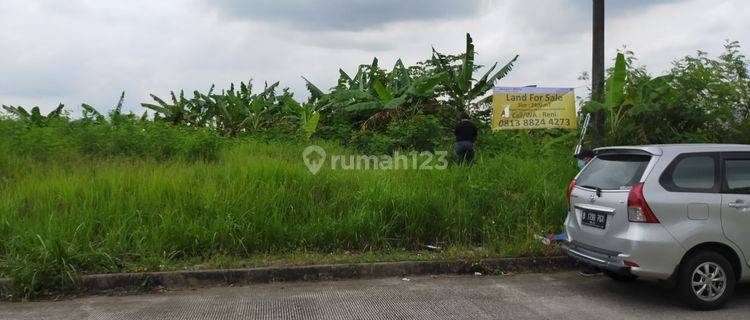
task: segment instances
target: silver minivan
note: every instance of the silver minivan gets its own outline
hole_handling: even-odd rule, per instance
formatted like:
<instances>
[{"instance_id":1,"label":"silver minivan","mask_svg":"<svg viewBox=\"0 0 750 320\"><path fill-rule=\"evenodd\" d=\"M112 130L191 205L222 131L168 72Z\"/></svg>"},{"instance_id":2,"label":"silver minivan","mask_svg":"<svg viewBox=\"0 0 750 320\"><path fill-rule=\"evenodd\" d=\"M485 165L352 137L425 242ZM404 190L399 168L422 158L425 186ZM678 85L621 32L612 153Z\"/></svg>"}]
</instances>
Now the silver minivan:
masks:
<instances>
[{"instance_id":1,"label":"silver minivan","mask_svg":"<svg viewBox=\"0 0 750 320\"><path fill-rule=\"evenodd\" d=\"M598 267L615 280L628 281L636 278L661 281L674 286L691 306L700 309L714 309L723 305L732 295L736 282L750 279L750 145L692 144L627 146L595 149L595 156L571 182L568 188L568 213L565 224L568 239L562 251L581 262Z\"/></svg>"}]
</instances>

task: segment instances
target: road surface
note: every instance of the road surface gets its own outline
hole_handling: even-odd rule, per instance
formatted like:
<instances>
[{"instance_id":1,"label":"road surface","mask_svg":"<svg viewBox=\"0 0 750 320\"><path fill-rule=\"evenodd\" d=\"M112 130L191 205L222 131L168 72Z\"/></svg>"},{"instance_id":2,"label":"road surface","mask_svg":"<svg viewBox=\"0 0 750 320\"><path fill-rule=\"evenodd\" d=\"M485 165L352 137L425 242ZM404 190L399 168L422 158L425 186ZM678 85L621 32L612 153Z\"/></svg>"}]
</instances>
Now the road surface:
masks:
<instances>
[{"instance_id":1,"label":"road surface","mask_svg":"<svg viewBox=\"0 0 750 320\"><path fill-rule=\"evenodd\" d=\"M119 296L95 296L56 301L17 303L0 302L0 319L515 319L703 319L746 318L750 311L750 284L738 287L735 298L722 310L710 312L699 312L684 308L674 294L650 283L617 283L605 277L584 278L572 272L545 274L522 274L502 276L451 276L400 278L297 283L281 283L234 287L208 288L151 294Z\"/></svg>"}]
</instances>

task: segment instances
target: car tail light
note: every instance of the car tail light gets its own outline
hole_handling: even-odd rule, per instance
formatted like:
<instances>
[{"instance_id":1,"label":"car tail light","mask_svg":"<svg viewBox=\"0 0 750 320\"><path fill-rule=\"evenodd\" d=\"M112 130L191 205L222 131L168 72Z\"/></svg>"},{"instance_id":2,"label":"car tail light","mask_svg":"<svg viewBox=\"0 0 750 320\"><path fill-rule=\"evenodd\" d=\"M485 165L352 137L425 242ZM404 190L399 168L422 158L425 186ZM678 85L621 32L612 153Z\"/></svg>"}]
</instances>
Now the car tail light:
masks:
<instances>
[{"instance_id":1,"label":"car tail light","mask_svg":"<svg viewBox=\"0 0 750 320\"><path fill-rule=\"evenodd\" d=\"M625 266L630 267L638 267L640 266L636 263L632 261L628 260L624 260L623 262Z\"/></svg>"},{"instance_id":2,"label":"car tail light","mask_svg":"<svg viewBox=\"0 0 750 320\"><path fill-rule=\"evenodd\" d=\"M568 207L570 208L571 203L571 199L570 199L572 191L574 188L576 184L576 180L574 178L569 184L568 188L567 189L567 195Z\"/></svg>"},{"instance_id":3,"label":"car tail light","mask_svg":"<svg viewBox=\"0 0 750 320\"><path fill-rule=\"evenodd\" d=\"M630 190L627 203L628 207L628 219L630 222L647 223L659 223L659 221L656 217L644 198L643 191L643 183L638 183Z\"/></svg>"}]
</instances>

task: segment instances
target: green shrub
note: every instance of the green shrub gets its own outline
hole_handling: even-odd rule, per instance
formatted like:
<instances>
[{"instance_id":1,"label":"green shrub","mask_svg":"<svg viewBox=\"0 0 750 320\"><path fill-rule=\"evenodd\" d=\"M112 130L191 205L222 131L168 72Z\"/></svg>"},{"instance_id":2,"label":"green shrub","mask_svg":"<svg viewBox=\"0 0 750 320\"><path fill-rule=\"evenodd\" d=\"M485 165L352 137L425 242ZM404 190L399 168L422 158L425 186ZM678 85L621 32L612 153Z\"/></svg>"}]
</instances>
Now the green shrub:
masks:
<instances>
[{"instance_id":1,"label":"green shrub","mask_svg":"<svg viewBox=\"0 0 750 320\"><path fill-rule=\"evenodd\" d=\"M433 151L439 146L443 145L443 138L445 131L439 123L438 119L433 116L419 114L404 119L391 122L388 126L387 133L395 143L396 148L403 150Z\"/></svg>"},{"instance_id":2,"label":"green shrub","mask_svg":"<svg viewBox=\"0 0 750 320\"><path fill-rule=\"evenodd\" d=\"M332 141L338 142L342 144L348 144L357 130L349 123L342 123L338 122L330 125L321 125L321 126L316 133L316 137L323 140Z\"/></svg>"},{"instance_id":3,"label":"green shrub","mask_svg":"<svg viewBox=\"0 0 750 320\"><path fill-rule=\"evenodd\" d=\"M406 151L414 150L419 151L434 151L445 145L445 131L439 123L438 119L433 116L425 115L415 115L413 116L389 122L384 132L369 129L356 131L351 133L350 144L360 151L371 154L390 154L397 150ZM342 128L341 132L346 132Z\"/></svg>"},{"instance_id":4,"label":"green shrub","mask_svg":"<svg viewBox=\"0 0 750 320\"><path fill-rule=\"evenodd\" d=\"M655 144L678 143L750 143L747 124L750 120L750 79L747 61L737 42L727 42L723 53L716 58L712 58L702 51L675 61L672 69L662 76L652 77L645 68L634 65L636 60L631 53L618 55L606 92L607 103L585 102L584 112L602 112L606 117L603 137L592 143L600 145Z\"/></svg>"},{"instance_id":5,"label":"green shrub","mask_svg":"<svg viewBox=\"0 0 750 320\"><path fill-rule=\"evenodd\" d=\"M375 131L365 130L363 131L356 131L352 133L350 144L358 150L368 154L390 154L395 151L398 147L397 141L392 137L386 134Z\"/></svg>"}]
</instances>

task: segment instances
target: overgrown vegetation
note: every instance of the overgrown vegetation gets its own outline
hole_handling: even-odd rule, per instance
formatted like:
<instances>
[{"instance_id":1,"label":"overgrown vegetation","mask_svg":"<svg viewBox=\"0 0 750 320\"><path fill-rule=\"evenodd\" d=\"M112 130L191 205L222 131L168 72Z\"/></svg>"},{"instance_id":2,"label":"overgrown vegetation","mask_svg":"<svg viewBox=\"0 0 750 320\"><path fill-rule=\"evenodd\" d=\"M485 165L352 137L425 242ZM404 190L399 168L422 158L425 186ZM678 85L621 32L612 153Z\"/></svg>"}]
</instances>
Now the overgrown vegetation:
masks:
<instances>
[{"instance_id":1,"label":"overgrown vegetation","mask_svg":"<svg viewBox=\"0 0 750 320\"><path fill-rule=\"evenodd\" d=\"M2 165L3 172L12 173L4 177L0 197L0 228L6 236L0 249L3 273L12 276L25 294L34 294L50 288L65 289L74 287L79 273L108 272L137 269L160 270L160 266L195 257L207 260L219 255L247 258L257 254L297 252L380 251L402 248L419 251L425 244L485 246L497 252L519 246L528 246L529 230L533 228L544 230L558 229L564 213L564 193L559 190L575 172L572 162L541 155L523 158L509 154L480 159L472 170L457 168L430 172L415 170L387 171L324 171L312 176L299 158L305 144L276 142L271 144L242 139L223 150L218 161L161 161L137 158L89 159L85 157L31 163L12 157ZM351 152L334 144L322 143L329 152L346 153Z\"/></svg>"},{"instance_id":2,"label":"overgrown vegetation","mask_svg":"<svg viewBox=\"0 0 750 320\"><path fill-rule=\"evenodd\" d=\"M376 58L351 75L340 69L338 85L326 91L305 79L311 97L302 103L276 82L256 91L250 81L218 91L185 93L180 91L144 104L154 115L122 113L124 94L108 114L84 103L80 117L69 114L62 105L44 115L40 109L4 106L5 115L0 121L0 246L0 276L13 277L17 297L30 297L54 291L75 289L80 274L107 272L161 270L194 264L229 265L256 257L307 255L314 257L344 250L375 257L383 253L420 250L428 243L448 248L479 247L482 254L523 255L538 252L529 232L559 231L565 212L564 189L576 170L570 153L576 140L576 132L559 130L489 132L488 110L477 103L497 81L509 72L517 58L476 78L475 51L469 36L465 52L453 56L434 51L431 59L407 67L400 59L387 71ZM703 52L678 60L669 74L653 78L630 54L618 55L608 83L605 103L586 102L583 110L608 112L606 144L633 144L679 142L748 142L748 66L736 43L729 43L724 54L713 60ZM381 170L357 171L323 170L316 175L309 174L301 159L302 148L314 142L332 153L386 153L415 150L452 150L452 128L462 111L470 112L482 129L477 162L472 167L441 170Z\"/></svg>"},{"instance_id":3,"label":"overgrown vegetation","mask_svg":"<svg viewBox=\"0 0 750 320\"><path fill-rule=\"evenodd\" d=\"M667 74L655 77L649 74L644 66L638 66L632 51L618 54L615 65L607 82L605 103L589 102L584 106L584 112L594 112L602 110L606 113L606 135L600 143L608 145L711 142L728 143L750 143L750 82L747 59L740 51L739 42L727 42L722 53L716 58L710 58L706 52L699 51L693 56L687 56L674 62L672 68Z\"/></svg>"}]
</instances>

